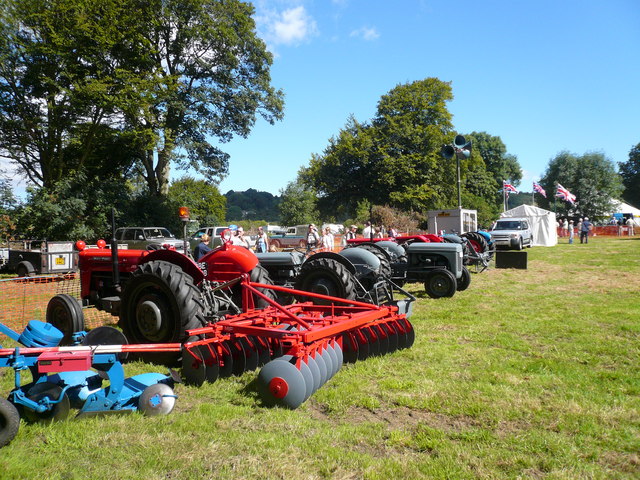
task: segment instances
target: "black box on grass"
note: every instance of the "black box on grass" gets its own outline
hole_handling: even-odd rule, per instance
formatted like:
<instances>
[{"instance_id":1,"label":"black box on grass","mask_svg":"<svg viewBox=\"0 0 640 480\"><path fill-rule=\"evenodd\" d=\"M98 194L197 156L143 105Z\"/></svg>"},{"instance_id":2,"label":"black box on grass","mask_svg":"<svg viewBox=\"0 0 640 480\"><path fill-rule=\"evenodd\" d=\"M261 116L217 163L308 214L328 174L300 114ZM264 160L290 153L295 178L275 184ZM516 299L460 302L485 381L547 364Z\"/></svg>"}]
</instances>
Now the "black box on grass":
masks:
<instances>
[{"instance_id":1,"label":"black box on grass","mask_svg":"<svg viewBox=\"0 0 640 480\"><path fill-rule=\"evenodd\" d=\"M520 251L516 252L510 251L497 251L496 253L495 268L504 268L527 269L527 251Z\"/></svg>"}]
</instances>

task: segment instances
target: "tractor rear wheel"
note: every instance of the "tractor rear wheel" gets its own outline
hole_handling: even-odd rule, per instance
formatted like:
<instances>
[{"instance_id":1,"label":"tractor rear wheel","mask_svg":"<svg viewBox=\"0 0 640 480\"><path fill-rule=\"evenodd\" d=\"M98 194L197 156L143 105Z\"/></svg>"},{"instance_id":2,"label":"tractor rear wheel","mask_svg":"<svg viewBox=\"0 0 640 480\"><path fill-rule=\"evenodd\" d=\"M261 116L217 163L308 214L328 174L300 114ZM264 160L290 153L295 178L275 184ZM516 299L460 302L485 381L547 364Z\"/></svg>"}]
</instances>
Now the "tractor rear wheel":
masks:
<instances>
[{"instance_id":1,"label":"tractor rear wheel","mask_svg":"<svg viewBox=\"0 0 640 480\"><path fill-rule=\"evenodd\" d=\"M356 283L353 276L344 265L334 259L333 258L312 258L303 264L295 284L295 289L352 300L356 298ZM309 297L304 300L311 300L314 304L327 305L331 303L329 300L324 300L317 298Z\"/></svg>"},{"instance_id":2,"label":"tractor rear wheel","mask_svg":"<svg viewBox=\"0 0 640 480\"><path fill-rule=\"evenodd\" d=\"M382 248L376 246L372 244L363 244L353 248L359 248L364 249L374 254L380 261L380 268L378 273L387 277L391 277L392 273L392 270L390 262L389 255L386 255Z\"/></svg>"},{"instance_id":3,"label":"tractor rear wheel","mask_svg":"<svg viewBox=\"0 0 640 480\"><path fill-rule=\"evenodd\" d=\"M165 261L152 261L139 266L126 284L122 297L120 325L130 343L161 343L180 342L186 339L186 330L201 327L206 323L203 313L204 308L200 292L193 282L192 278L178 266Z\"/></svg>"},{"instance_id":4,"label":"tractor rear wheel","mask_svg":"<svg viewBox=\"0 0 640 480\"><path fill-rule=\"evenodd\" d=\"M432 271L428 274L424 285L426 293L432 298L452 297L455 293L457 288L457 284L455 276L448 270L444 269L438 269Z\"/></svg>"},{"instance_id":5,"label":"tractor rear wheel","mask_svg":"<svg viewBox=\"0 0 640 480\"><path fill-rule=\"evenodd\" d=\"M250 271L250 282L259 283L267 285L273 285L273 281L269 276L268 271L260 265L258 265ZM239 286L233 289L233 301L237 306L242 307L242 287ZM257 309L262 309L271 305L268 302L260 297L254 294L254 307ZM259 288L258 291L275 302L277 302L277 295L274 290L263 288Z\"/></svg>"}]
</instances>

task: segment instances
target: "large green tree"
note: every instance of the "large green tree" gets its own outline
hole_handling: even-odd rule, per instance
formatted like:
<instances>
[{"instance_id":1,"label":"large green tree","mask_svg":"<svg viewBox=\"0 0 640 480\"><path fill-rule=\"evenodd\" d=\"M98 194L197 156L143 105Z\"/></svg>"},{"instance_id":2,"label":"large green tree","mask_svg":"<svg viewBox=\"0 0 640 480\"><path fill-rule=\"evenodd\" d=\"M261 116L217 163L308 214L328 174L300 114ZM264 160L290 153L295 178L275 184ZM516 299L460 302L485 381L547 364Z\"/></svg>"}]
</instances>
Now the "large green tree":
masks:
<instances>
[{"instance_id":1,"label":"large green tree","mask_svg":"<svg viewBox=\"0 0 640 480\"><path fill-rule=\"evenodd\" d=\"M553 210L562 215L569 215L573 214L593 218L607 216L611 211L613 199L620 198L623 189L620 176L616 171L614 163L599 152L591 152L579 155L564 150L551 159L539 183L547 191L547 198L540 198L542 207ZM574 205L554 197L559 183L577 197Z\"/></svg>"},{"instance_id":2,"label":"large green tree","mask_svg":"<svg viewBox=\"0 0 640 480\"><path fill-rule=\"evenodd\" d=\"M225 142L237 135L247 136L259 115L271 123L282 117L283 95L270 85L271 56L256 33L250 4L237 0L15 0L0 4L0 154L12 160L35 185L51 187L66 176L80 170L91 175L86 163L100 144L100 132L124 137L129 149L129 164L137 164L152 194L167 194L171 162L199 171L209 180L219 180L227 173L228 155L212 142ZM98 158L111 165L110 158Z\"/></svg>"},{"instance_id":3,"label":"large green tree","mask_svg":"<svg viewBox=\"0 0 640 480\"><path fill-rule=\"evenodd\" d=\"M450 113L445 104L453 98L450 84L433 77L422 80L398 85L380 99L375 116L370 123L361 123L351 118L337 136L331 139L328 146L321 155L312 155L309 167L302 172L302 179L316 189L319 195L318 206L324 215L351 217L359 201L365 199L374 204L381 205L385 204L409 210L436 207L454 206L455 200L455 162L444 162L440 153L441 145L454 139Z\"/></svg>"},{"instance_id":4,"label":"large green tree","mask_svg":"<svg viewBox=\"0 0 640 480\"><path fill-rule=\"evenodd\" d=\"M632 148L629 153L629 159L625 162L621 162L618 164L620 173L624 187L624 191L621 197L628 203L636 207L640 207L640 143Z\"/></svg>"}]
</instances>

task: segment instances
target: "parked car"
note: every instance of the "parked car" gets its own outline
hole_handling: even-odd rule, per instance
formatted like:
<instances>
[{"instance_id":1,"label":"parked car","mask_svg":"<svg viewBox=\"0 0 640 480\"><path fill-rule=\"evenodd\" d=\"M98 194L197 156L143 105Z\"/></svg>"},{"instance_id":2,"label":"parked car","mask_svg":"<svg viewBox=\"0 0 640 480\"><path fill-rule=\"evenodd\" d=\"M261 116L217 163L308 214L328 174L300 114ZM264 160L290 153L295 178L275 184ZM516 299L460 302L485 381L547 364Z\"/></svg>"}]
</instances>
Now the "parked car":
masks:
<instances>
[{"instance_id":1,"label":"parked car","mask_svg":"<svg viewBox=\"0 0 640 480\"><path fill-rule=\"evenodd\" d=\"M524 246L531 247L533 240L533 233L528 219L524 218L501 218L496 222L491 231L491 237L494 243L497 248L504 247L512 249L522 250Z\"/></svg>"},{"instance_id":2,"label":"parked car","mask_svg":"<svg viewBox=\"0 0 640 480\"><path fill-rule=\"evenodd\" d=\"M129 249L147 249L151 250L164 248L166 246L174 247L178 251L183 252L184 248L184 243L182 239L176 239L175 236L164 227L124 227L116 229L116 240L122 244L126 244Z\"/></svg>"}]
</instances>

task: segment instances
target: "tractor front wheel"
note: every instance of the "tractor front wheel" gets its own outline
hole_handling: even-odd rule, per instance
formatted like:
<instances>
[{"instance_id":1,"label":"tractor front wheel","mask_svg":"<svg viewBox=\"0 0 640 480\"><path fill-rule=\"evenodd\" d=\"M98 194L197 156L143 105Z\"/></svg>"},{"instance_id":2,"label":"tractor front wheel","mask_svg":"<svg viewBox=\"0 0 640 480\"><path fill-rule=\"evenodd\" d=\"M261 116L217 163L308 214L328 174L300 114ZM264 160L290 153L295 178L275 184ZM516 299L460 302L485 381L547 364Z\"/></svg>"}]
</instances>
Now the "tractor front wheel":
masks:
<instances>
[{"instance_id":1,"label":"tractor front wheel","mask_svg":"<svg viewBox=\"0 0 640 480\"><path fill-rule=\"evenodd\" d=\"M130 343L163 343L180 342L186 339L186 330L201 327L206 323L203 313L204 309L200 292L193 282L192 278L178 266L165 261L151 261L140 266L127 283L122 296L121 315L119 323Z\"/></svg>"},{"instance_id":2,"label":"tractor front wheel","mask_svg":"<svg viewBox=\"0 0 640 480\"><path fill-rule=\"evenodd\" d=\"M79 332L85 330L85 325L82 307L75 298L67 294L58 294L51 298L47 304L46 317L46 322L51 324L62 332L64 336L61 342L62 346L71 344L72 337L73 333Z\"/></svg>"},{"instance_id":3,"label":"tractor front wheel","mask_svg":"<svg viewBox=\"0 0 640 480\"><path fill-rule=\"evenodd\" d=\"M448 270L442 269L430 271L424 284L426 293L432 298L452 297L455 293L457 288L457 284L455 276Z\"/></svg>"}]
</instances>

